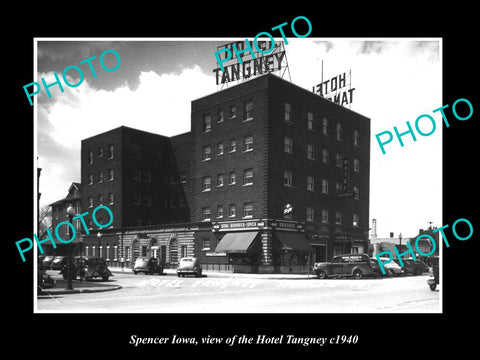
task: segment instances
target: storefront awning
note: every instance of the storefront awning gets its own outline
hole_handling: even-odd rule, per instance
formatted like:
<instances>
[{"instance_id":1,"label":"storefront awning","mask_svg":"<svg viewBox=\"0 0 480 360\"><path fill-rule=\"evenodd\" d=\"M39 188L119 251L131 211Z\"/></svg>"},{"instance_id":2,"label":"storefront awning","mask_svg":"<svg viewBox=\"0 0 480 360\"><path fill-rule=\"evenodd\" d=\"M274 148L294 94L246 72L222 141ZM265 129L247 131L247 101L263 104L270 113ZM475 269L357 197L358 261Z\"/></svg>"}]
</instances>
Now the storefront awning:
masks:
<instances>
[{"instance_id":1,"label":"storefront awning","mask_svg":"<svg viewBox=\"0 0 480 360\"><path fill-rule=\"evenodd\" d=\"M227 233L216 247L215 252L234 253L246 253L252 248L253 244L258 232L253 231L251 232L235 232Z\"/></svg>"},{"instance_id":2,"label":"storefront awning","mask_svg":"<svg viewBox=\"0 0 480 360\"><path fill-rule=\"evenodd\" d=\"M275 232L275 235L282 245L282 250L291 250L305 252L313 252L313 248L310 244L306 236L302 233L280 232Z\"/></svg>"}]
</instances>

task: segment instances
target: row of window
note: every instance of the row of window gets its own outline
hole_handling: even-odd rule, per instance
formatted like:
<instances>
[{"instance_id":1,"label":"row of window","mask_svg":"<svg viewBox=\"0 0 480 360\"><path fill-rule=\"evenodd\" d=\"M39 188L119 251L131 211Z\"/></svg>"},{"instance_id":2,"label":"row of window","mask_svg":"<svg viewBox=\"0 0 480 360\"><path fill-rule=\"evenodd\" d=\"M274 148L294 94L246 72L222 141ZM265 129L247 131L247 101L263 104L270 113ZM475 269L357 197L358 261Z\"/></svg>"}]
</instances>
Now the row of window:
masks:
<instances>
[{"instance_id":1,"label":"row of window","mask_svg":"<svg viewBox=\"0 0 480 360\"><path fill-rule=\"evenodd\" d=\"M216 219L233 218L237 217L237 209L236 204L229 204L228 208L226 210L223 205L217 205L215 212L213 215L210 207L202 207L202 221L212 221L212 216ZM253 202L245 202L243 205L242 219L246 219L253 218ZM306 207L306 220L311 222L315 221L315 207ZM284 219L291 220L293 217L293 207L286 205L283 212ZM321 209L321 222L327 224L329 223L329 211L325 209ZM340 211L335 211L335 224L342 225L344 220ZM357 214L353 214L352 219L352 226L359 226L359 217ZM228 210L228 214L224 212Z\"/></svg>"},{"instance_id":2,"label":"row of window","mask_svg":"<svg viewBox=\"0 0 480 360\"><path fill-rule=\"evenodd\" d=\"M253 185L253 169L245 169L243 172L243 185L246 186ZM212 180L211 176L206 176L202 178L202 192L206 192L211 190ZM216 187L220 187L224 186L225 178L223 173L219 173L221 174L217 174L216 183ZM236 172L233 171L228 174L228 185L236 185Z\"/></svg>"},{"instance_id":3,"label":"row of window","mask_svg":"<svg viewBox=\"0 0 480 360\"><path fill-rule=\"evenodd\" d=\"M163 174L160 178L160 182L162 185L173 184L186 183L186 172L182 172L179 174L169 175ZM152 178L151 171L147 170L142 171L138 170L134 170L132 174L132 179L135 181L151 182ZM98 183L103 183L103 181L114 181L114 170L110 168L107 172L107 178L105 179L103 171L98 171ZM88 185L94 185L94 176L90 173L88 176Z\"/></svg>"},{"instance_id":4,"label":"row of window","mask_svg":"<svg viewBox=\"0 0 480 360\"><path fill-rule=\"evenodd\" d=\"M253 135L247 135L243 137L243 152L253 151ZM212 153L212 145L207 145L203 147L202 160L206 161L211 159ZM237 139L231 139L228 145L228 149L227 149L229 153L233 153L237 151ZM224 142L218 142L216 146L216 155L219 156L224 154L225 148Z\"/></svg>"},{"instance_id":5,"label":"row of window","mask_svg":"<svg viewBox=\"0 0 480 360\"><path fill-rule=\"evenodd\" d=\"M109 169L108 171L107 169L107 176L105 180L103 171L99 171L98 174L98 181L99 183L103 183L103 181L113 181L114 179L114 171L113 169ZM88 174L88 185L93 185L94 181L94 177L92 173Z\"/></svg>"},{"instance_id":6,"label":"row of window","mask_svg":"<svg viewBox=\"0 0 480 360\"><path fill-rule=\"evenodd\" d=\"M253 100L246 100L243 105L243 121L248 121L253 120ZM284 106L284 119L286 123L293 124L293 107L291 103L285 101ZM203 114L202 125L202 130L204 133L212 131L212 113ZM307 114L307 130L316 131L315 117L313 112L309 111ZM331 136L330 123L330 119L326 117L322 117L322 134L326 136ZM343 142L343 128L341 123L336 122L334 134L336 139ZM228 108L228 119L234 119L237 117L237 108L235 103ZM225 112L223 108L217 110L217 123L221 123L225 121ZM355 146L360 146L360 135L358 130L354 130L353 139Z\"/></svg>"},{"instance_id":7,"label":"row of window","mask_svg":"<svg viewBox=\"0 0 480 360\"><path fill-rule=\"evenodd\" d=\"M107 148L107 155L106 153L107 159L113 159L114 157L114 146L113 144L109 144ZM94 155L93 151L89 151L88 154L88 158L87 160L88 164L93 164ZM99 147L97 153L97 157L100 158L104 156L104 154L103 147Z\"/></svg>"}]
</instances>

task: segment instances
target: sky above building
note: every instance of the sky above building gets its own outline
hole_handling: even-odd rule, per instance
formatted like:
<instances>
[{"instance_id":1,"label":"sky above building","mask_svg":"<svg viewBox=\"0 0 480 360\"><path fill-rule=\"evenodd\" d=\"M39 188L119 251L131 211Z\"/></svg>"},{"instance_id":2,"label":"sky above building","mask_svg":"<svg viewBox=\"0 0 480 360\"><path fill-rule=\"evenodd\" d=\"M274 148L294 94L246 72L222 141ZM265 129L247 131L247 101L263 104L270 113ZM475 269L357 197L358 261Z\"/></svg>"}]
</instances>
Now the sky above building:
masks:
<instances>
[{"instance_id":1,"label":"sky above building","mask_svg":"<svg viewBox=\"0 0 480 360\"><path fill-rule=\"evenodd\" d=\"M83 69L84 81L77 87L64 86L63 94L56 85L50 88L52 97L48 98L44 90L35 96L37 165L42 168L40 181L41 207L65 197L71 182L80 182L80 150L81 140L123 125L168 136L190 131L191 101L217 91L216 79L213 71L217 66L214 54L218 46L240 39L223 38L207 39L68 39L36 38L37 83L43 77L47 84L55 82L54 71L62 78L63 70L72 64ZM324 80L351 70L351 84L355 89L350 109L371 119L370 218L377 220L377 235L386 238L392 231L396 237L400 231L404 237L414 236L419 228L426 228L432 221L434 226L442 226L442 134L443 122L440 114L432 111L442 106L442 45L440 39L408 38L377 39L363 38L344 39L340 38L289 38L285 47L290 75L283 78L310 91L322 78L322 60ZM401 133L407 130L407 120L414 129L416 119L424 113L434 117L437 127L432 135L423 137L416 134L417 142L409 135L402 136L405 146L401 147L397 139L385 146L386 154L382 153L374 135L387 130L392 132L395 125ZM120 68L107 73L100 64L100 55L107 50L115 50L121 58ZM72 69L66 73L72 84L79 83L78 72ZM111 52L104 57L106 67L114 67L116 59ZM79 62L94 56L91 62L97 76L93 76L87 65ZM433 128L427 120L418 124L425 134Z\"/></svg>"}]
</instances>

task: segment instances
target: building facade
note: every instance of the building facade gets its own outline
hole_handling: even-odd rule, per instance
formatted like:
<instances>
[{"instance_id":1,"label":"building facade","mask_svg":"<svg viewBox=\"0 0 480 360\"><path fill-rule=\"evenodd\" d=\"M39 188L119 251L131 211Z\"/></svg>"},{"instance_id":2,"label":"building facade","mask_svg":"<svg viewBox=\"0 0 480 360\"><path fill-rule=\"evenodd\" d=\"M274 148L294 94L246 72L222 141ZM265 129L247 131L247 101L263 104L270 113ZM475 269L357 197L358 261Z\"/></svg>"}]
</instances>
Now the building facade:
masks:
<instances>
[{"instance_id":1,"label":"building facade","mask_svg":"<svg viewBox=\"0 0 480 360\"><path fill-rule=\"evenodd\" d=\"M89 221L90 234L83 234L83 255L102 256L113 265L131 266L136 257L143 255L160 257L168 266L174 267L180 257L190 255L199 257L204 269L244 272L308 272L314 261L326 261L338 253L366 252L368 248L370 123L369 119L271 74L267 74L193 101L191 105L191 131L171 138L125 127L121 127L83 140L81 152L81 205L84 212L104 204L111 209L114 217L112 225L100 231Z\"/></svg>"}]
</instances>

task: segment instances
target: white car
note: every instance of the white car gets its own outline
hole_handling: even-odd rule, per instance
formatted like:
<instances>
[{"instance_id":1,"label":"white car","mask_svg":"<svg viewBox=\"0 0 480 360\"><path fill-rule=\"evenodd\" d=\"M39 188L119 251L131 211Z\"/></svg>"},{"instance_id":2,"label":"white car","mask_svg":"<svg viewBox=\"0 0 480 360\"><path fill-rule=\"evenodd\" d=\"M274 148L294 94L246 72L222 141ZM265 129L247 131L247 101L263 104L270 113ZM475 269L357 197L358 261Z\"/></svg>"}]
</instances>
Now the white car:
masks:
<instances>
[{"instance_id":1,"label":"white car","mask_svg":"<svg viewBox=\"0 0 480 360\"><path fill-rule=\"evenodd\" d=\"M387 262L391 259L388 257L380 257L380 259L387 274L391 276L396 276L403 275L404 271L403 267L393 261Z\"/></svg>"}]
</instances>

